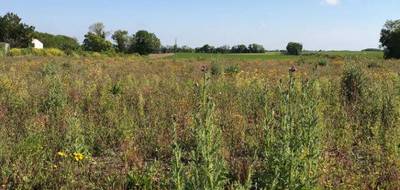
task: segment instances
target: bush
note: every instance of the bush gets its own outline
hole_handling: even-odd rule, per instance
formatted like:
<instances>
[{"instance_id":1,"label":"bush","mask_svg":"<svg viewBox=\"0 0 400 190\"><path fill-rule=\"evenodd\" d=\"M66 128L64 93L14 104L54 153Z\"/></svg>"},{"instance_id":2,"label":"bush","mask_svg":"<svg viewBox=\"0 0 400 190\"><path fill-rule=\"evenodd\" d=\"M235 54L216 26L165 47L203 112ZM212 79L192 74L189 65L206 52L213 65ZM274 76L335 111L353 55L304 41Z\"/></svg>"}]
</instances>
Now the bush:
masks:
<instances>
[{"instance_id":1,"label":"bush","mask_svg":"<svg viewBox=\"0 0 400 190\"><path fill-rule=\"evenodd\" d=\"M54 48L44 49L33 49L29 48L23 49L17 48L13 48L12 50L11 48L10 55L13 56L47 56L51 57L60 56L65 56L65 54L62 50Z\"/></svg>"},{"instance_id":2,"label":"bush","mask_svg":"<svg viewBox=\"0 0 400 190\"><path fill-rule=\"evenodd\" d=\"M16 48L12 48L10 51L10 55L13 56L20 56L24 55L23 50L24 49Z\"/></svg>"},{"instance_id":3,"label":"bush","mask_svg":"<svg viewBox=\"0 0 400 190\"><path fill-rule=\"evenodd\" d=\"M220 64L214 63L213 65L212 63L211 70L211 74L214 76L218 76L222 74L222 68Z\"/></svg>"},{"instance_id":4,"label":"bush","mask_svg":"<svg viewBox=\"0 0 400 190\"><path fill-rule=\"evenodd\" d=\"M288 42L287 49L287 54L290 55L300 55L302 51L303 47L303 45L301 43L291 42L289 44Z\"/></svg>"},{"instance_id":5,"label":"bush","mask_svg":"<svg viewBox=\"0 0 400 190\"><path fill-rule=\"evenodd\" d=\"M236 74L240 72L240 67L237 65L230 65L232 66L228 66L227 69L226 67L224 72L227 74Z\"/></svg>"},{"instance_id":6,"label":"bush","mask_svg":"<svg viewBox=\"0 0 400 190\"><path fill-rule=\"evenodd\" d=\"M353 104L360 100L363 95L365 82L364 74L360 68L355 66L349 66L345 69L341 79L341 92L344 102L349 105Z\"/></svg>"},{"instance_id":7,"label":"bush","mask_svg":"<svg viewBox=\"0 0 400 190\"><path fill-rule=\"evenodd\" d=\"M318 61L318 65L321 66L327 66L328 62L328 60L326 59L322 59Z\"/></svg>"}]
</instances>

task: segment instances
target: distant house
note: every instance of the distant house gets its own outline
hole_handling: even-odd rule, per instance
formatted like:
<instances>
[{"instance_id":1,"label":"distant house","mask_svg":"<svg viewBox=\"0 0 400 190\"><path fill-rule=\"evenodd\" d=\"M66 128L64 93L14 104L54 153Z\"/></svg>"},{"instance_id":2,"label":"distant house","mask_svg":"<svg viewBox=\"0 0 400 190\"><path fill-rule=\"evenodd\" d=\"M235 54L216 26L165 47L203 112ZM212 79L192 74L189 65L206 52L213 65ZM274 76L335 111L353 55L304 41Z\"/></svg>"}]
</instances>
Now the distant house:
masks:
<instances>
[{"instance_id":1,"label":"distant house","mask_svg":"<svg viewBox=\"0 0 400 190\"><path fill-rule=\"evenodd\" d=\"M34 39L32 40L33 48L38 49L43 49L43 43L37 39Z\"/></svg>"}]
</instances>

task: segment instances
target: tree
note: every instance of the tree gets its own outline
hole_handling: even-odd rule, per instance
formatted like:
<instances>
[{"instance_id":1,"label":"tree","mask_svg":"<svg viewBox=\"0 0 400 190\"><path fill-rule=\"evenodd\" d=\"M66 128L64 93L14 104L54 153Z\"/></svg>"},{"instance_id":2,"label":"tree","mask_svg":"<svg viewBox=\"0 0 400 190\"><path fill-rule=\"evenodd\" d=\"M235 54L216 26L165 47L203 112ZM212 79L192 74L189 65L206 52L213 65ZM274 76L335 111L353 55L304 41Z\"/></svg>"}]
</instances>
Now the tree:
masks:
<instances>
[{"instance_id":1,"label":"tree","mask_svg":"<svg viewBox=\"0 0 400 190\"><path fill-rule=\"evenodd\" d=\"M75 38L72 38L68 36L60 35L54 35L46 33L36 32L35 32L33 36L38 39L42 42L43 42L46 48L57 48L66 51L75 50L79 48L79 44Z\"/></svg>"},{"instance_id":2,"label":"tree","mask_svg":"<svg viewBox=\"0 0 400 190\"><path fill-rule=\"evenodd\" d=\"M122 30L116 30L112 36L113 41L114 40L117 45L116 45L118 52L124 53L128 51L129 41L130 40L129 38L128 31Z\"/></svg>"},{"instance_id":3,"label":"tree","mask_svg":"<svg viewBox=\"0 0 400 190\"><path fill-rule=\"evenodd\" d=\"M8 13L2 17L0 15L0 41L9 43L11 47L16 48L25 48L30 46L28 45L30 45L35 28L32 26L27 25L23 23L21 23L21 18L17 15L13 13Z\"/></svg>"},{"instance_id":4,"label":"tree","mask_svg":"<svg viewBox=\"0 0 400 190\"><path fill-rule=\"evenodd\" d=\"M384 27L381 31L381 37L380 39L381 45L384 49L384 56L386 59L393 58L399 59L400 57L400 20L396 20L394 21L390 20L385 23Z\"/></svg>"},{"instance_id":5,"label":"tree","mask_svg":"<svg viewBox=\"0 0 400 190\"><path fill-rule=\"evenodd\" d=\"M195 51L197 53L213 53L215 51L215 47L211 46L208 44L205 45L199 48L196 48Z\"/></svg>"},{"instance_id":6,"label":"tree","mask_svg":"<svg viewBox=\"0 0 400 190\"><path fill-rule=\"evenodd\" d=\"M112 44L111 42L106 40L100 36L94 34L89 32L85 36L85 38L83 42L83 49L87 51L101 52L108 51L112 49Z\"/></svg>"},{"instance_id":7,"label":"tree","mask_svg":"<svg viewBox=\"0 0 400 190\"><path fill-rule=\"evenodd\" d=\"M248 53L249 51L246 45L240 44L242 45L237 45L232 47L231 52L234 53Z\"/></svg>"},{"instance_id":8,"label":"tree","mask_svg":"<svg viewBox=\"0 0 400 190\"><path fill-rule=\"evenodd\" d=\"M98 36L103 38L104 39L106 38L109 33L105 31L105 25L103 23L99 22L97 23L92 24L89 28L89 32L93 33Z\"/></svg>"},{"instance_id":9,"label":"tree","mask_svg":"<svg viewBox=\"0 0 400 190\"><path fill-rule=\"evenodd\" d=\"M106 39L107 32L105 32L105 26L101 23L95 23L89 27L89 31L85 36L85 38L83 42L83 49L87 51L91 51L100 52L108 51L112 49L112 43Z\"/></svg>"},{"instance_id":10,"label":"tree","mask_svg":"<svg viewBox=\"0 0 400 190\"><path fill-rule=\"evenodd\" d=\"M249 52L252 53L264 53L265 51L264 47L262 45L258 44L253 43L255 44L250 44L248 48Z\"/></svg>"},{"instance_id":11,"label":"tree","mask_svg":"<svg viewBox=\"0 0 400 190\"><path fill-rule=\"evenodd\" d=\"M290 42L290 44L289 42L287 46L286 50L287 48L287 53L290 55L300 55L302 51L303 47L304 46L300 43L294 42Z\"/></svg>"},{"instance_id":12,"label":"tree","mask_svg":"<svg viewBox=\"0 0 400 190\"><path fill-rule=\"evenodd\" d=\"M154 33L149 33L148 31L140 30L134 36L133 34L132 43L130 49L130 51L134 53L138 53L141 55L147 55L151 53L153 53L159 50L161 46L161 42L160 41Z\"/></svg>"},{"instance_id":13,"label":"tree","mask_svg":"<svg viewBox=\"0 0 400 190\"><path fill-rule=\"evenodd\" d=\"M220 53L225 54L226 53L230 53L230 47L226 45L218 47L215 51L217 52L215 53Z\"/></svg>"}]
</instances>

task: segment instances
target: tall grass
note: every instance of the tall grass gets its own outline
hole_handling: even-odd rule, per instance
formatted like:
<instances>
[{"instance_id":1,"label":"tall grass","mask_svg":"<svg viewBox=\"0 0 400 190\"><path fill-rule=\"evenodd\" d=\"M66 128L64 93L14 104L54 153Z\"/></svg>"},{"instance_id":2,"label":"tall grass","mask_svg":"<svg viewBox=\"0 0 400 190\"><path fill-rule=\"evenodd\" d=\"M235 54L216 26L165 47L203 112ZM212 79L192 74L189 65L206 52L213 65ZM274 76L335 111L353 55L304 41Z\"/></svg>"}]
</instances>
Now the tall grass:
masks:
<instances>
[{"instance_id":1,"label":"tall grass","mask_svg":"<svg viewBox=\"0 0 400 190\"><path fill-rule=\"evenodd\" d=\"M123 57L76 58L72 57L7 57L0 60L0 189L397 189L400 185L399 97L400 93L399 61L374 59L361 56L328 56L329 64L325 67L315 67L322 56L307 55L302 57L300 62L290 59L270 60L266 63L255 59L242 60L219 57L217 66L208 73L207 66L217 64L215 60L201 59L186 59ZM218 70L234 66L241 71L227 74ZM296 72L288 74L288 68L299 62ZM371 61L379 62L380 67L368 67Z\"/></svg>"}]
</instances>

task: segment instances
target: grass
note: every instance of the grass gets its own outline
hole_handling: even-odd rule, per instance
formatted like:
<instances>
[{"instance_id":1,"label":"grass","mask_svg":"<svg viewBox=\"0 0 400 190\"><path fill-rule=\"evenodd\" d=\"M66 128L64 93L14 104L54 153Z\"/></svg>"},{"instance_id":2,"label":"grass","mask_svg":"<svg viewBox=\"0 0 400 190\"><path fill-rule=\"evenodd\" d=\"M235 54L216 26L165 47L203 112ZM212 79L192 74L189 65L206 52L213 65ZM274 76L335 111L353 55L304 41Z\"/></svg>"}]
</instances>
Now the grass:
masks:
<instances>
[{"instance_id":1,"label":"grass","mask_svg":"<svg viewBox=\"0 0 400 190\"><path fill-rule=\"evenodd\" d=\"M7 57L0 59L0 189L343 189L397 189L400 185L400 154L399 128L400 92L400 60L383 60L379 54L372 52L329 52L296 57L277 54L255 55L178 54L168 57L102 56L84 57L45 57L35 56ZM288 73L291 66L296 66L297 72ZM321 59L328 63L320 65Z\"/></svg>"}]
</instances>

